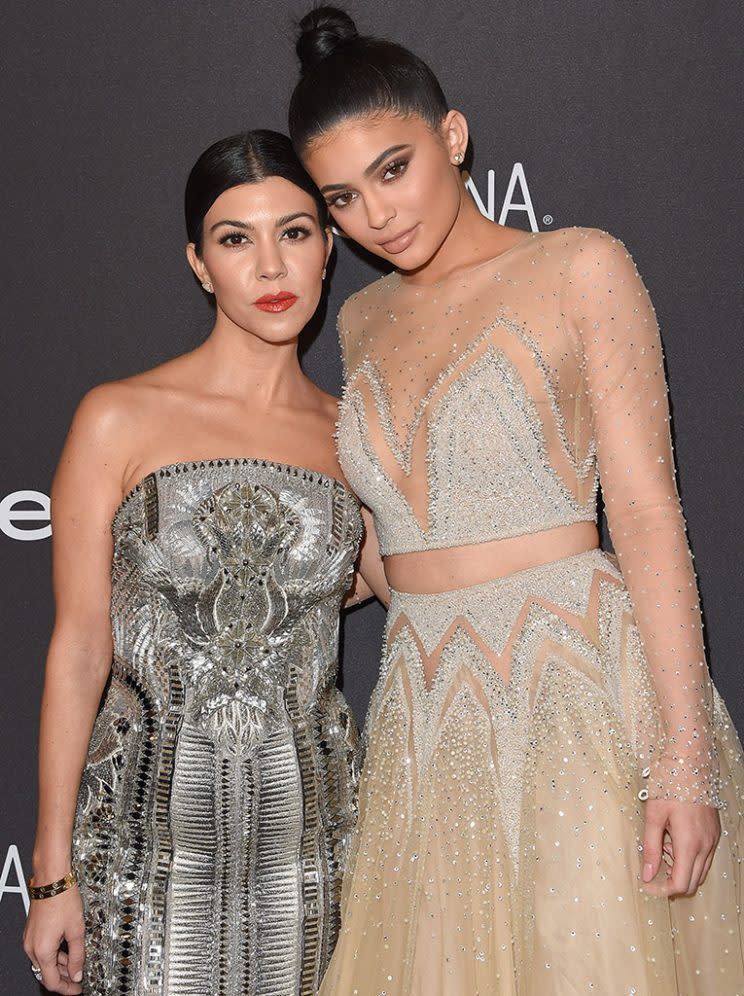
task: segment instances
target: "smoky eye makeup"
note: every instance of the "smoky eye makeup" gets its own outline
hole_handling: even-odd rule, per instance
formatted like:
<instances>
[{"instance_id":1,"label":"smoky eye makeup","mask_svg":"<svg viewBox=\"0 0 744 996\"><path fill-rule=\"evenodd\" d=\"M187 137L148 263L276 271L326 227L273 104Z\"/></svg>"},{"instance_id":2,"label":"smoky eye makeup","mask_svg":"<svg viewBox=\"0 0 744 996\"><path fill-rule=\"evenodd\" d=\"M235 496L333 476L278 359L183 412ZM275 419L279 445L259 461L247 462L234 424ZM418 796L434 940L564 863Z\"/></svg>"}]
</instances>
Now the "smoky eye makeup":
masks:
<instances>
[{"instance_id":1,"label":"smoky eye makeup","mask_svg":"<svg viewBox=\"0 0 744 996\"><path fill-rule=\"evenodd\" d=\"M398 156L388 161L379 168L378 176L383 183L393 182L401 177L406 171L411 161L413 153L412 152L402 156ZM330 209L340 210L348 206L357 196L353 190L341 190L336 192L331 196L327 196L326 201Z\"/></svg>"},{"instance_id":2,"label":"smoky eye makeup","mask_svg":"<svg viewBox=\"0 0 744 996\"><path fill-rule=\"evenodd\" d=\"M381 170L381 179L385 182L390 182L402 176L409 164L410 157L399 157L386 164ZM390 176L387 174L393 174Z\"/></svg>"},{"instance_id":3,"label":"smoky eye makeup","mask_svg":"<svg viewBox=\"0 0 744 996\"><path fill-rule=\"evenodd\" d=\"M350 204L354 198L355 194L351 191L341 191L326 199L329 208L337 209L342 209Z\"/></svg>"}]
</instances>

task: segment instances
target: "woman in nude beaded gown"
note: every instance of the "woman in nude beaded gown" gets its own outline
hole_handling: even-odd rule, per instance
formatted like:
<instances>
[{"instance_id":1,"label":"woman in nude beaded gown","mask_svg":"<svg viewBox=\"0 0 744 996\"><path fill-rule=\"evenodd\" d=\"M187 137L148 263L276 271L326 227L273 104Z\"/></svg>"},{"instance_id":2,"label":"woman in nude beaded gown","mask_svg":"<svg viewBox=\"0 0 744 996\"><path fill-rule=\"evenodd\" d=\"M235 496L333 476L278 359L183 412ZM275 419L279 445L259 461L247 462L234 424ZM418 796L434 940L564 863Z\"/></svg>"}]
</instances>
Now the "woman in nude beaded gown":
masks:
<instances>
[{"instance_id":1,"label":"woman in nude beaded gown","mask_svg":"<svg viewBox=\"0 0 744 996\"><path fill-rule=\"evenodd\" d=\"M368 715L358 831L344 885L340 939L321 990L323 996L545 996L583 993L707 996L744 993L740 907L742 752L735 731L707 672L695 580L674 475L662 353L654 310L631 258L622 243L600 230L577 228L526 235L483 219L466 192L460 170L469 137L464 116L449 109L431 70L405 48L359 35L347 15L323 7L304 18L297 47L304 69L290 107L291 136L341 230L396 269L348 299L338 318L347 379L338 428L339 457L347 478L374 517L391 593L381 672ZM595 494L601 481L616 557L598 549Z\"/></svg>"}]
</instances>

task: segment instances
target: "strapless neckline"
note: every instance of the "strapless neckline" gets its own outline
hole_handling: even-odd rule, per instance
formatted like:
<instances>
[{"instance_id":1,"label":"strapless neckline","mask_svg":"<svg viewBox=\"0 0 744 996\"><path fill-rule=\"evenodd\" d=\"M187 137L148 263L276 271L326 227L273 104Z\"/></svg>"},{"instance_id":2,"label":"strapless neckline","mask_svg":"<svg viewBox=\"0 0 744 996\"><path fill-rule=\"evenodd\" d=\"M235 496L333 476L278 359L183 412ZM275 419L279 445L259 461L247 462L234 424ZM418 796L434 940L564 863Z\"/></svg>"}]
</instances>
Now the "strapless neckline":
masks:
<instances>
[{"instance_id":1,"label":"strapless neckline","mask_svg":"<svg viewBox=\"0 0 744 996\"><path fill-rule=\"evenodd\" d=\"M250 466L273 469L293 477L300 477L304 480L315 481L321 485L337 487L347 494L358 507L359 502L354 492L340 480L332 475L298 465L263 458L247 457L223 457L183 461L164 464L153 469L139 479L122 498L113 515L112 524L115 522L126 506L142 489L147 479L152 476L169 476L184 474L203 469L226 466Z\"/></svg>"}]
</instances>

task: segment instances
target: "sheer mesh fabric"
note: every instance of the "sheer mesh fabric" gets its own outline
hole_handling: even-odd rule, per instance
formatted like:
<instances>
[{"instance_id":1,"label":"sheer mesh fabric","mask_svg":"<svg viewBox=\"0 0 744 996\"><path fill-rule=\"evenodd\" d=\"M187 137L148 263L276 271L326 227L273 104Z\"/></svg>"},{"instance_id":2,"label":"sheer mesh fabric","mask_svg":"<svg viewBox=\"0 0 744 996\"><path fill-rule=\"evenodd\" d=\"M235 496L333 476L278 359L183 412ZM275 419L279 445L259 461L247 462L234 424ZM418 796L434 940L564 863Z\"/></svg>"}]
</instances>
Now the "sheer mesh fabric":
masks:
<instances>
[{"instance_id":1,"label":"sheer mesh fabric","mask_svg":"<svg viewBox=\"0 0 744 996\"><path fill-rule=\"evenodd\" d=\"M374 516L391 592L380 672L367 717L358 824L344 881L340 935L319 996L555 996L583 992L671 996L744 992L744 939L741 928L744 772L741 745L705 665L696 588L674 476L662 355L653 308L623 244L597 230L573 229L528 236L500 256L429 286L415 286L393 273L351 298L339 317L348 380L337 427L340 459L348 479ZM723 833L710 872L694 896L670 900L647 895L640 877L647 796L720 806ZM595 548L596 483L600 478L617 557Z\"/></svg>"},{"instance_id":2,"label":"sheer mesh fabric","mask_svg":"<svg viewBox=\"0 0 744 996\"><path fill-rule=\"evenodd\" d=\"M578 228L530 235L499 256L430 286L416 286L394 272L350 298L339 321L347 381L339 423L339 449L344 472L362 500L373 510L383 555L451 548L529 534L596 518L596 483L600 480L611 536L643 646L658 706L658 716L639 717L640 762L644 767L650 797L720 805L712 720L712 688L705 660L697 588L675 481L665 376L657 321L647 292L625 245L602 231Z\"/></svg>"}]
</instances>

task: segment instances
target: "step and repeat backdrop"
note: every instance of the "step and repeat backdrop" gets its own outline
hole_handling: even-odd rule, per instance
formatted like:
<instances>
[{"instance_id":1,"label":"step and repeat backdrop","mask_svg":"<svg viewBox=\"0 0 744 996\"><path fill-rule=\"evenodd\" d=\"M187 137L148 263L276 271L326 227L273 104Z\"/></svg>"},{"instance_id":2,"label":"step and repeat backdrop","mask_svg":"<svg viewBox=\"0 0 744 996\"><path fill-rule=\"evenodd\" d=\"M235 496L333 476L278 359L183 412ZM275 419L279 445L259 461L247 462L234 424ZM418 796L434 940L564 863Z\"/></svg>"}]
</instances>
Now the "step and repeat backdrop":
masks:
<instances>
[{"instance_id":1,"label":"step and repeat backdrop","mask_svg":"<svg viewBox=\"0 0 744 996\"><path fill-rule=\"evenodd\" d=\"M0 587L0 992L20 996L38 992L19 943L26 911L35 814L38 705L51 626L49 491L56 461L76 403L92 385L138 371L195 346L209 331L211 313L185 264L182 195L189 169L202 149L223 136L254 126L285 130L287 100L297 76L292 27L307 5L274 0L129 0L31 5L9 0L2 13L2 57L6 83L2 111L2 337L3 451L0 466ZM438 73L451 104L468 114L475 154L469 188L480 209L494 220L533 231L579 224L605 228L626 241L650 289L662 325L671 388L679 478L701 585L712 671L740 730L744 732L741 515L742 476L741 213L737 187L740 159L738 10L734 3L658 2L654 4L475 0L464 6L448 0L351 0L346 6L364 32L384 34L418 51ZM303 343L305 370L325 388L338 394L341 377L334 318L343 298L378 275L371 265L339 238L322 329ZM347 613L343 633L343 687L361 723L375 678L384 611L373 603Z\"/></svg>"}]
</instances>

